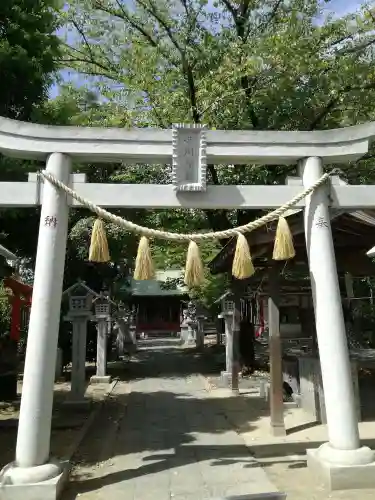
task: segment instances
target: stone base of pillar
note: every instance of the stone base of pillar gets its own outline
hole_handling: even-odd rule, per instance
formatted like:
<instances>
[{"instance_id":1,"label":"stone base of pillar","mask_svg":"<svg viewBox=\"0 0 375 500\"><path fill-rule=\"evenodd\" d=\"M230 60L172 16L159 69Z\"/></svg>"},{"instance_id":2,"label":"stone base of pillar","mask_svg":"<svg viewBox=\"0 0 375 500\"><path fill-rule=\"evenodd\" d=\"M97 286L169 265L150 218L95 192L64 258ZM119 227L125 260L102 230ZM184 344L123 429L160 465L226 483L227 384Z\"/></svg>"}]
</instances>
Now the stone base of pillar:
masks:
<instances>
[{"instance_id":1,"label":"stone base of pillar","mask_svg":"<svg viewBox=\"0 0 375 500\"><path fill-rule=\"evenodd\" d=\"M326 487L330 490L343 490L375 488L375 453L369 448L364 446L356 450L339 450L331 448L329 443L325 443L317 449L311 449L307 450L307 464L312 473L324 481Z\"/></svg>"},{"instance_id":2,"label":"stone base of pillar","mask_svg":"<svg viewBox=\"0 0 375 500\"><path fill-rule=\"evenodd\" d=\"M277 437L285 437L286 435L286 430L285 425L281 424L277 425L273 424L270 425L271 434L272 436Z\"/></svg>"},{"instance_id":3,"label":"stone base of pillar","mask_svg":"<svg viewBox=\"0 0 375 500\"><path fill-rule=\"evenodd\" d=\"M110 384L111 382L111 376L107 375L106 376L102 376L94 375L95 376L91 376L90 381L91 384L100 384L98 383Z\"/></svg>"},{"instance_id":4,"label":"stone base of pillar","mask_svg":"<svg viewBox=\"0 0 375 500\"><path fill-rule=\"evenodd\" d=\"M68 479L70 466L69 462L58 463L57 461L39 466L27 468L16 467L14 463L8 464L0 473L0 478L1 500L57 500L60 496L63 488Z\"/></svg>"}]
</instances>

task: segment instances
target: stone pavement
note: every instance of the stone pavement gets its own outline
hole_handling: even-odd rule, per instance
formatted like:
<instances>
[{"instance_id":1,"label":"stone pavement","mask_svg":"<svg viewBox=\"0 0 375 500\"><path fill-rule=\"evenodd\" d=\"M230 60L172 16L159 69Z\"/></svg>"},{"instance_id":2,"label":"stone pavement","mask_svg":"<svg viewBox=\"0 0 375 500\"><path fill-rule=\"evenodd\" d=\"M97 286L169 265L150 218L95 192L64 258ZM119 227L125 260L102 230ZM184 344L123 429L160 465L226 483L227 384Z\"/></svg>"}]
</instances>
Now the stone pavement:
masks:
<instances>
[{"instance_id":1,"label":"stone pavement","mask_svg":"<svg viewBox=\"0 0 375 500\"><path fill-rule=\"evenodd\" d=\"M270 432L269 411L269 405L264 398L259 397L259 388L255 387L256 380L247 381L247 389L240 390L242 396L228 401L228 390L221 388L216 375L210 375L208 380L209 394L217 402L221 400L223 409L228 419L241 436L258 463L263 467L271 481L282 491L286 493L288 500L354 500L358 498L362 500L373 500L375 496L375 489L367 489L329 492L324 486L320 478L312 474L306 463L306 449L318 447L329 439L326 425L318 425L301 409L285 405L284 415L287 433L286 437L273 437ZM360 422L359 427L362 442L375 449L375 420Z\"/></svg>"},{"instance_id":2,"label":"stone pavement","mask_svg":"<svg viewBox=\"0 0 375 500\"><path fill-rule=\"evenodd\" d=\"M277 492L263 470L251 456L244 442L228 420L223 409L221 398L217 400L210 398L206 390L205 378L200 374L207 374L207 363L200 355L178 347L176 340L156 341L158 340L143 341L143 347L135 360L129 366L129 383L119 382L116 387L113 402L109 402L87 438L76 458L77 463L70 486L64 496L64 500L72 500L78 496L83 500L106 499L173 500L199 500L233 498L247 499L250 494ZM279 498L275 493L269 500ZM263 498L256 495L253 499Z\"/></svg>"}]
</instances>

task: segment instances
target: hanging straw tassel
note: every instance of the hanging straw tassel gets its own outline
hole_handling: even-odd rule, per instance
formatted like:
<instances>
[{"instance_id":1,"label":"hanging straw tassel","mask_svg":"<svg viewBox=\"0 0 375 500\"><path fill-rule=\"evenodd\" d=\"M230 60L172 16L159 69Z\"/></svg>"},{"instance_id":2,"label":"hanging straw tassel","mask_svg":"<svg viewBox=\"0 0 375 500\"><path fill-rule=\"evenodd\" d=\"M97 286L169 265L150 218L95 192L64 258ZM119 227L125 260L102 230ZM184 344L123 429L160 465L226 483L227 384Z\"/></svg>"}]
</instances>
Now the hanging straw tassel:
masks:
<instances>
[{"instance_id":1,"label":"hanging straw tassel","mask_svg":"<svg viewBox=\"0 0 375 500\"><path fill-rule=\"evenodd\" d=\"M148 239L144 236L142 236L139 243L135 266L134 277L135 280L149 280L154 278L154 267L152 259L151 252Z\"/></svg>"},{"instance_id":2,"label":"hanging straw tassel","mask_svg":"<svg viewBox=\"0 0 375 500\"><path fill-rule=\"evenodd\" d=\"M241 233L238 233L237 241L235 253L232 266L232 274L235 278L240 279L245 279L251 277L255 272L251 257L249 245L245 236Z\"/></svg>"},{"instance_id":3,"label":"hanging straw tassel","mask_svg":"<svg viewBox=\"0 0 375 500\"><path fill-rule=\"evenodd\" d=\"M190 241L188 249L185 269L185 273L184 282L189 288L198 287L203 284L205 278L204 274L204 270L198 245L195 241Z\"/></svg>"},{"instance_id":4,"label":"hanging straw tassel","mask_svg":"<svg viewBox=\"0 0 375 500\"><path fill-rule=\"evenodd\" d=\"M273 252L273 259L279 261L284 260L288 260L294 258L296 254L293 242L293 237L288 224L287 220L283 217L279 217L276 234Z\"/></svg>"},{"instance_id":5,"label":"hanging straw tassel","mask_svg":"<svg viewBox=\"0 0 375 500\"><path fill-rule=\"evenodd\" d=\"M101 219L97 219L94 224L92 230L90 246L89 253L89 261L105 263L110 261L110 257L109 253L108 244L105 228L103 221Z\"/></svg>"}]
</instances>

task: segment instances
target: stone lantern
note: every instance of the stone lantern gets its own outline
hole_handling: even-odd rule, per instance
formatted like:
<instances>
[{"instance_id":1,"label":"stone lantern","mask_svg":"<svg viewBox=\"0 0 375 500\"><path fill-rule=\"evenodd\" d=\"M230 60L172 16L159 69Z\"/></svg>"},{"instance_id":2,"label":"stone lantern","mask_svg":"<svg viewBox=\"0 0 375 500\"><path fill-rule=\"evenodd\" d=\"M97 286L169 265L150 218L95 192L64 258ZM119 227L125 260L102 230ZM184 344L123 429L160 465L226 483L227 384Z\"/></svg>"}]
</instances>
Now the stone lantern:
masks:
<instances>
[{"instance_id":1,"label":"stone lantern","mask_svg":"<svg viewBox=\"0 0 375 500\"><path fill-rule=\"evenodd\" d=\"M220 298L222 312L218 317L224 320L225 328L225 335L226 357L226 366L225 371L221 371L221 376L224 382L228 383L231 381L233 368L234 349L233 336L234 327L235 311L235 305L234 298L231 292L228 292Z\"/></svg>"},{"instance_id":2,"label":"stone lantern","mask_svg":"<svg viewBox=\"0 0 375 500\"><path fill-rule=\"evenodd\" d=\"M111 317L111 306L116 304L109 298L107 291L103 291L92 301L94 302L95 318L94 318L97 323L97 350L96 375L92 376L90 380L93 383L110 383L111 377L107 373L107 336L110 335L112 322Z\"/></svg>"},{"instance_id":3,"label":"stone lantern","mask_svg":"<svg viewBox=\"0 0 375 500\"><path fill-rule=\"evenodd\" d=\"M68 295L69 299L69 308L64 320L72 322L72 362L71 385L71 390L69 402L83 402L86 389L86 350L87 328L87 322L92 319L92 314L91 310L93 297L99 295L84 284L84 282L78 282L65 291L62 295Z\"/></svg>"},{"instance_id":4,"label":"stone lantern","mask_svg":"<svg viewBox=\"0 0 375 500\"><path fill-rule=\"evenodd\" d=\"M96 298L95 303L95 316L97 320L99 319L103 319L107 320L110 317L111 311L110 303L103 293L98 297Z\"/></svg>"},{"instance_id":5,"label":"stone lantern","mask_svg":"<svg viewBox=\"0 0 375 500\"><path fill-rule=\"evenodd\" d=\"M233 298L231 294L227 295L222 301L222 314L231 315L233 315L235 307L235 304Z\"/></svg>"}]
</instances>

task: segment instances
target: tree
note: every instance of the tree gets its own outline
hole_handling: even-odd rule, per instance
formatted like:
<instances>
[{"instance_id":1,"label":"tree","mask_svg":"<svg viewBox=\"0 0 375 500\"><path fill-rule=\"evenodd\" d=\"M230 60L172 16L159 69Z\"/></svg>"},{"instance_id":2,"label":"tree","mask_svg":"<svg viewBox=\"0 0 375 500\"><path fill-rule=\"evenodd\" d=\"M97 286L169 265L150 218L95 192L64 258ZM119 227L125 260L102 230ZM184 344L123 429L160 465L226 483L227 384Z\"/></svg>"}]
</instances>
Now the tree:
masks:
<instances>
[{"instance_id":1,"label":"tree","mask_svg":"<svg viewBox=\"0 0 375 500\"><path fill-rule=\"evenodd\" d=\"M336 19L330 16L323 18L322 6L330 2L295 0L217 0L212 3L205 0L134 0L130 3L119 0L70 0L62 16L69 32L61 64L74 70L91 82L91 88L119 110L105 121L107 125L170 127L173 122L190 121L224 129L292 130L296 129L309 130L329 128L353 124L370 119L373 115L372 103L375 93L374 64L374 13L364 7L361 12ZM244 168L238 165L224 170L216 165L209 165L210 182L215 183L272 183L282 181L291 168ZM222 229L232 224L241 224L249 220L249 212L224 213L205 212L212 229Z\"/></svg>"},{"instance_id":2,"label":"tree","mask_svg":"<svg viewBox=\"0 0 375 500\"><path fill-rule=\"evenodd\" d=\"M56 59L59 53L59 41L55 32L58 27L57 17L54 11L55 5L55 0L2 0L0 7L1 28L0 33L0 67L1 71L0 94L0 115L21 120L30 120L34 107L46 99L56 65Z\"/></svg>"},{"instance_id":3,"label":"tree","mask_svg":"<svg viewBox=\"0 0 375 500\"><path fill-rule=\"evenodd\" d=\"M345 126L371 119L374 113L372 102L375 95L374 62L374 13L364 6L360 12L337 19L323 15L322 7L330 3L317 0L217 0L213 3L205 0L70 0L61 16L67 32L61 66L74 71L86 82L85 87L96 94L96 104L84 113L84 122L91 125L130 127L170 127L173 122L189 121L223 129L274 130L311 130ZM189 212L169 210L150 213L143 211L119 212L145 225L178 231L203 230L207 228L218 230L245 223L260 214L247 211L195 211ZM285 174L293 172L294 167L265 167L257 165L235 165L224 169L219 165L209 165L209 182L216 184L269 184L284 182ZM147 167L147 180L144 169L117 167L108 168L108 179L126 182L167 182L169 171L167 166ZM154 251L157 262L166 267L183 264L184 246L170 246L157 241ZM356 165L356 175L368 175L371 157ZM91 166L91 171L96 177L101 167ZM134 238L126 238L129 245L135 250Z\"/></svg>"},{"instance_id":4,"label":"tree","mask_svg":"<svg viewBox=\"0 0 375 500\"><path fill-rule=\"evenodd\" d=\"M33 120L37 108L47 99L49 88L54 77L60 44L56 31L59 25L54 0L1 0L0 5L0 71L1 75L0 88L0 116L27 121ZM7 209L0 212L0 232L1 238L6 239L4 243L21 256L32 258L35 254L39 210L33 209ZM4 157L0 157L0 180L4 181L15 180L27 180L27 173L38 168L38 164Z\"/></svg>"}]
</instances>

